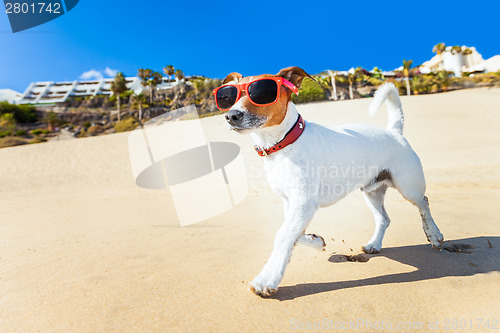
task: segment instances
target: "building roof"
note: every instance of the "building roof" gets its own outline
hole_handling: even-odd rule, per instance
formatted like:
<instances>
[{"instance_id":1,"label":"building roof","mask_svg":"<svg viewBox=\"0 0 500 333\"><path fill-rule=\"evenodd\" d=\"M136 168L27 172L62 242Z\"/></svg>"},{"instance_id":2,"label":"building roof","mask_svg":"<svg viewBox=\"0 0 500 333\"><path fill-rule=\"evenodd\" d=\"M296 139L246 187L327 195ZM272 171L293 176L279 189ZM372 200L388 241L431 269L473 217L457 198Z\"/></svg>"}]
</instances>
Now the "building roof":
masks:
<instances>
[{"instance_id":1,"label":"building roof","mask_svg":"<svg viewBox=\"0 0 500 333\"><path fill-rule=\"evenodd\" d=\"M496 55L484 61L483 64L485 68L488 72L495 72L500 71L500 55Z\"/></svg>"},{"instance_id":2,"label":"building roof","mask_svg":"<svg viewBox=\"0 0 500 333\"><path fill-rule=\"evenodd\" d=\"M23 95L20 93L11 89L0 89L0 101L6 101L9 103L14 104L21 99Z\"/></svg>"}]
</instances>

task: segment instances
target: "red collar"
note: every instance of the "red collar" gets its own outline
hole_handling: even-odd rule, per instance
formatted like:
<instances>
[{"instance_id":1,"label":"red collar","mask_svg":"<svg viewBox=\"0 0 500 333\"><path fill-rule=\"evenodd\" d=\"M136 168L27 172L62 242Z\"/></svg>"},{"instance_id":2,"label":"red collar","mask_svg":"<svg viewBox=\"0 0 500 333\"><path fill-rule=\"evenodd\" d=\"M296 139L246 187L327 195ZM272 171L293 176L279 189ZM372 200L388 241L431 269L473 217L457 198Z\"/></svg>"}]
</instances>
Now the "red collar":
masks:
<instances>
[{"instance_id":1,"label":"red collar","mask_svg":"<svg viewBox=\"0 0 500 333\"><path fill-rule=\"evenodd\" d=\"M305 123L300 113L296 122L293 127L289 130L282 140L273 146L266 149L255 146L254 148L260 156L266 156L278 151L293 143L300 137L303 132L305 128Z\"/></svg>"}]
</instances>

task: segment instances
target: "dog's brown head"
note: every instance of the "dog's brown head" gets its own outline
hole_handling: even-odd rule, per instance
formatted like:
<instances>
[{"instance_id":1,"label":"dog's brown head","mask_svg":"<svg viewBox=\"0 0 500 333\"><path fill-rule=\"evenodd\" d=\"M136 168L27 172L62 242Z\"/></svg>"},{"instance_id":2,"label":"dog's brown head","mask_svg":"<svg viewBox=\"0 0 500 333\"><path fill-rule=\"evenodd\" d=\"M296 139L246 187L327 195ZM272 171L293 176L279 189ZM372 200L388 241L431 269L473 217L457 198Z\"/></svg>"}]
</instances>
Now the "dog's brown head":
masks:
<instances>
[{"instance_id":1,"label":"dog's brown head","mask_svg":"<svg viewBox=\"0 0 500 333\"><path fill-rule=\"evenodd\" d=\"M292 94L292 90L282 85L280 88L279 95L277 102L271 105L263 106L256 105L251 102L243 91L240 98L225 115L225 119L233 130L241 132L258 128L274 126L280 124L285 117L288 104L291 99ZM284 78L289 81L298 88L300 88L302 81L305 77L313 78L301 68L293 66L281 70L275 75L265 74L257 76L244 77L240 74L235 72L229 74L222 83L227 84L233 83L236 84L249 82L259 78L272 77L279 77Z\"/></svg>"}]
</instances>

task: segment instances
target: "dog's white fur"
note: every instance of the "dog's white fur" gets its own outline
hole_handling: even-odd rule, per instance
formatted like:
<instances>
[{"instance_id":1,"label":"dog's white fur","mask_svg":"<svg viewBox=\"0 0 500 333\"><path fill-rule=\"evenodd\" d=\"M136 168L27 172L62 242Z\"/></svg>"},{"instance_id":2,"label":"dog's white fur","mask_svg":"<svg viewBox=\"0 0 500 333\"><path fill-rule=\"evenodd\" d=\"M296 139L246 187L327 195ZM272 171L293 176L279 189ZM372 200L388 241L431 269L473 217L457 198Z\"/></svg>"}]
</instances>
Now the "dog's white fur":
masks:
<instances>
[{"instance_id":1,"label":"dog's white fur","mask_svg":"<svg viewBox=\"0 0 500 333\"><path fill-rule=\"evenodd\" d=\"M273 250L266 264L256 278L250 283L252 291L261 296L268 296L276 291L281 280L295 244L301 243L322 249L324 245L323 239L315 235L306 235L305 231L315 212L321 207L332 205L354 190L359 189L363 191L366 202L374 215L375 223L375 233L363 248L366 253L376 253L381 249L383 236L390 220L384 207L384 196L388 186L395 187L404 197L418 208L422 217L423 229L432 246L438 248L442 245L443 238L431 215L428 202L425 196L426 185L421 163L418 157L402 134L404 119L398 92L393 84L385 84L377 91L370 108L370 114L374 114L385 100L389 115L387 129L361 124L339 126L329 129L314 123L306 122L305 130L296 142L264 158L264 165L271 188L281 196L284 202L285 218L275 237ZM257 146L267 148L280 141L296 122L298 113L294 104L289 102L285 117L281 124L269 127L253 129L251 135ZM232 107L242 111L242 105L238 103Z\"/></svg>"}]
</instances>

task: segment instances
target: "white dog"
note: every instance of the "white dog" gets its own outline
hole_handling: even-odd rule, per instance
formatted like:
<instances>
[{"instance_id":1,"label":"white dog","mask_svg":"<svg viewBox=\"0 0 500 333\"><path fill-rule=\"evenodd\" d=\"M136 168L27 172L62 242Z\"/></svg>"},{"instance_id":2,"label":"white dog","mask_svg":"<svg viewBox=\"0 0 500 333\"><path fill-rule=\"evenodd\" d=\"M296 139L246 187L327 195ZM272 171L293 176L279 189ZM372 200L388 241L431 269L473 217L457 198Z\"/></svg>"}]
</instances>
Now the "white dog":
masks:
<instances>
[{"instance_id":1,"label":"white dog","mask_svg":"<svg viewBox=\"0 0 500 333\"><path fill-rule=\"evenodd\" d=\"M317 124L303 121L291 99L292 92L296 93L303 79L310 76L297 66L282 69L277 75L264 75L243 78L239 73L232 73L227 76L222 86L213 91L220 110L229 110L225 117L232 130L250 134L256 145L255 149L263 158L268 181L272 189L280 195L284 202L285 218L275 237L273 250L263 269L250 284L251 291L260 296L268 296L276 292L295 244L300 243L323 249L325 245L323 238L304 233L314 214L319 208L334 204L353 190L361 189L375 220L375 231L372 237L362 248L365 253L376 253L381 250L383 237L390 220L384 207L384 198L387 187L394 187L409 201L418 208L422 218L423 228L428 240L434 248L440 248L444 239L430 213L428 200L425 194L426 186L421 162L403 135L404 118L398 92L393 84L385 84L379 88L370 107L370 114L374 114L385 100L389 115L387 129L361 124L357 124L326 128Z\"/></svg>"}]
</instances>

